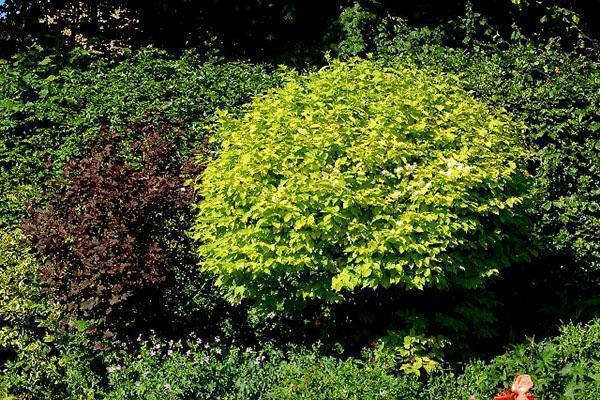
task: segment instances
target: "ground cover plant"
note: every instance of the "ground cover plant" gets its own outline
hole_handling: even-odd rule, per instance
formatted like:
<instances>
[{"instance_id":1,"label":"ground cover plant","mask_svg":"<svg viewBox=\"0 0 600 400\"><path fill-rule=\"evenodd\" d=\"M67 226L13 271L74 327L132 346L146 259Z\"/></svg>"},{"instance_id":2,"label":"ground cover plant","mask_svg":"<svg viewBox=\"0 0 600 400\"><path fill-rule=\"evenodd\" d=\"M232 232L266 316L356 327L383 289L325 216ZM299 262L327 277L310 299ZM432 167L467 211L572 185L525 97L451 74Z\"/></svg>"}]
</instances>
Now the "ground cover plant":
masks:
<instances>
[{"instance_id":1,"label":"ground cover plant","mask_svg":"<svg viewBox=\"0 0 600 400\"><path fill-rule=\"evenodd\" d=\"M596 23L583 2L530 0L389 2L383 1L279 2L146 3L132 2L0 2L0 399L471 399L489 399L510 386L515 374L530 374L535 399L595 399L600 397L599 289L600 285L598 94L600 82Z\"/></svg>"},{"instance_id":2,"label":"ground cover plant","mask_svg":"<svg viewBox=\"0 0 600 400\"><path fill-rule=\"evenodd\" d=\"M18 395L28 392L38 398L74 398L116 399L159 398L288 399L306 398L315 399L450 399L463 399L475 394L476 398L490 398L508 385L515 373L528 371L536 383L535 398L552 399L594 399L598 396L599 349L598 320L586 325L566 325L560 335L540 342L533 340L518 345L489 362L477 361L466 364L461 370L448 369L432 374L425 382L414 375L396 374L392 358L371 352L366 353L363 360L352 358L341 360L336 357L324 357L316 350L293 350L287 353L269 347L242 349L222 342L221 338L189 336L177 341L168 341L152 338L141 338L139 352L132 354L125 349L94 356L85 346L86 342L71 335L69 341L64 341L49 358L38 357L35 364L29 359L27 370L18 362L10 362L0 383L0 389Z\"/></svg>"}]
</instances>

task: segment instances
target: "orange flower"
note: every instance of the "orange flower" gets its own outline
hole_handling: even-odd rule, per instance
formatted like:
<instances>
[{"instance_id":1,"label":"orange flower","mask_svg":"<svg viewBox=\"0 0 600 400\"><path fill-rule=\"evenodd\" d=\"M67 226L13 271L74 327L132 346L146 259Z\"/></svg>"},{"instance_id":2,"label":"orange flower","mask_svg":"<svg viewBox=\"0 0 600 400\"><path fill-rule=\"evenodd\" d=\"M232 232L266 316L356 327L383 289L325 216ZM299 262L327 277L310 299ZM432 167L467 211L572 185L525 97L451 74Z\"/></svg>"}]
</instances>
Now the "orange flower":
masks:
<instances>
[{"instance_id":1,"label":"orange flower","mask_svg":"<svg viewBox=\"0 0 600 400\"><path fill-rule=\"evenodd\" d=\"M534 386L532 379L529 375L517 375L514 381L511 389L513 393L517 394L516 400L528 400L528 393L530 389Z\"/></svg>"},{"instance_id":2,"label":"orange flower","mask_svg":"<svg viewBox=\"0 0 600 400\"><path fill-rule=\"evenodd\" d=\"M529 375L516 375L512 386L510 391L506 390L494 396L494 400L534 400L534 397L527 392L533 387L533 381Z\"/></svg>"}]
</instances>

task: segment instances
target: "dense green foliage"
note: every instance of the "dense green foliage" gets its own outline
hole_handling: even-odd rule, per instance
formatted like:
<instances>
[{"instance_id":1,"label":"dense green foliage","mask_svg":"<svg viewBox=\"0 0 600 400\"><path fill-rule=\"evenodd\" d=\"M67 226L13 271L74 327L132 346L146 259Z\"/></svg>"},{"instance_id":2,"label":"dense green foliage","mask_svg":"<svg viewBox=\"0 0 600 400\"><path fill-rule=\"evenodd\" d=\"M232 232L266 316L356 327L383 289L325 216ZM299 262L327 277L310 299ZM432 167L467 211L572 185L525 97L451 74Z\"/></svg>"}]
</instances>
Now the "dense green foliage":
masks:
<instances>
[{"instance_id":1,"label":"dense green foliage","mask_svg":"<svg viewBox=\"0 0 600 400\"><path fill-rule=\"evenodd\" d=\"M532 374L535 399L600 399L600 219L599 50L592 2L563 0L467 0L400 2L390 0L150 2L0 0L0 58L0 81L0 399L452 399L488 399L509 386L515 373ZM182 167L194 150L203 155L197 164L193 186L181 186L189 171ZM285 63L287 68L241 61L233 55ZM174 129L154 129L167 121ZM191 235L201 239L197 253ZM194 185L200 194L190 202Z\"/></svg>"},{"instance_id":2,"label":"dense green foliage","mask_svg":"<svg viewBox=\"0 0 600 400\"><path fill-rule=\"evenodd\" d=\"M0 380L0 390L13 394L31 393L36 398L78 399L81 395L91 399L180 399L193 398L248 399L400 399L463 400L471 395L485 399L507 387L516 373L529 372L536 383L535 395L545 399L596 399L599 393L600 353L600 321L596 320L585 326L566 325L559 336L539 342L532 341L519 345L489 362L470 362L460 372L444 371L433 374L425 383L413 375L398 375L393 359L370 352L364 355L365 361L351 358L345 360L320 355L318 351L297 349L285 352L270 348L242 349L223 343L219 337L203 339L192 336L179 341L141 340L139 349L132 353L124 348L108 353L94 355L83 339L71 334L68 340L57 341L58 334L50 342L38 345L54 349L53 355L36 353L37 346L23 348L22 360L29 360L28 369L22 368L23 364L9 363Z\"/></svg>"},{"instance_id":3,"label":"dense green foliage","mask_svg":"<svg viewBox=\"0 0 600 400\"><path fill-rule=\"evenodd\" d=\"M530 46L516 48L512 52L490 57L481 56L480 66L471 64L465 69L470 77L466 83L484 98L508 108L526 123L528 140L537 151L535 172L539 198L536 206L536 216L538 231L542 240L548 242L557 253L572 254L582 267L600 268L600 194L598 184L600 180L600 137L598 116L600 100L600 64L591 58L579 56L565 56L557 51L556 45L551 45L546 49L538 50Z\"/></svg>"},{"instance_id":4,"label":"dense green foliage","mask_svg":"<svg viewBox=\"0 0 600 400\"><path fill-rule=\"evenodd\" d=\"M600 205L599 201L600 159L597 155L600 150L599 120L600 88L600 68L597 46L576 35L581 52L565 52L556 38L539 45L523 39L522 43L511 44L494 35L494 29L479 15L473 14L466 16L460 27L466 31L481 31L487 40L470 42L468 48L455 48L444 45L445 33L439 29L411 29L401 19L377 19L376 15L358 6L345 11L343 21L347 31L338 49L339 56L346 57L370 52L394 65L409 62L444 73L459 74L463 86L485 101L508 110L513 117L523 122L526 139L535 154L532 164L538 196L535 207L537 232L542 242L547 243L547 251L575 258L580 268L598 267L600 260ZM570 31L581 32L569 18Z\"/></svg>"},{"instance_id":5,"label":"dense green foliage","mask_svg":"<svg viewBox=\"0 0 600 400\"><path fill-rule=\"evenodd\" d=\"M63 54L54 54L35 48L10 60L0 61L0 121L0 226L16 223L23 210L23 200L40 197L39 186L48 183L48 178L59 176L65 163L80 153L88 141L96 136L104 123L117 130L131 123L168 121L188 132L189 142L183 149L182 155L189 154L190 149L200 143L205 135L205 124L210 123L217 108L235 110L252 95L276 84L280 78L264 66L239 63L222 64L204 60L191 54L179 59L170 59L165 55L151 50L129 53L115 64L79 50Z\"/></svg>"},{"instance_id":6,"label":"dense green foliage","mask_svg":"<svg viewBox=\"0 0 600 400\"><path fill-rule=\"evenodd\" d=\"M202 268L215 274L234 300L253 296L264 302L311 298L332 299L357 288L399 285L408 289L452 286L475 287L486 277L526 253L521 241L526 233L522 207L527 191L523 165L525 154L519 139L519 128L500 113L472 99L449 77L433 77L410 68L382 69L376 62L337 63L305 78L300 78L253 102L242 118L223 117L217 134L223 142L220 157L208 166L198 190L202 198L195 233L201 244Z\"/></svg>"},{"instance_id":7,"label":"dense green foliage","mask_svg":"<svg viewBox=\"0 0 600 400\"><path fill-rule=\"evenodd\" d=\"M598 62L588 57L561 54L554 43L545 49L537 49L532 46L523 46L492 56L442 52L435 57L444 70L459 72L464 75L463 83L479 96L507 109L524 122L528 141L535 150L535 172L538 189L538 201L536 205L537 230L542 240L547 242L558 253L572 254L583 267L589 266L598 268L600 260L600 194L597 183L600 179L600 143L598 114L600 101L600 71ZM430 65L432 60L420 60Z\"/></svg>"},{"instance_id":8,"label":"dense green foliage","mask_svg":"<svg viewBox=\"0 0 600 400\"><path fill-rule=\"evenodd\" d=\"M38 302L41 296L36 274L37 270L37 262L33 256L19 245L19 241L24 239L19 231L13 232L2 232L0 238L0 262L2 266L0 286L0 296L2 300L0 304L3 325L9 323L14 326L18 326L26 322L39 311ZM3 327L4 332L7 327Z\"/></svg>"},{"instance_id":9,"label":"dense green foliage","mask_svg":"<svg viewBox=\"0 0 600 400\"><path fill-rule=\"evenodd\" d=\"M7 392L14 394L27 393L36 398L52 398L59 391L76 391L79 385L100 379L85 372L89 365L82 362L84 357L72 358L65 354L76 348L83 354L91 348L90 343L82 339L80 335L67 336L58 329L63 317L62 307L54 301L52 294L42 292L38 273L41 267L30 251L21 245L24 238L20 231L0 233L0 346L3 358L12 355L10 361L3 367L8 368L0 379L0 394Z\"/></svg>"}]
</instances>

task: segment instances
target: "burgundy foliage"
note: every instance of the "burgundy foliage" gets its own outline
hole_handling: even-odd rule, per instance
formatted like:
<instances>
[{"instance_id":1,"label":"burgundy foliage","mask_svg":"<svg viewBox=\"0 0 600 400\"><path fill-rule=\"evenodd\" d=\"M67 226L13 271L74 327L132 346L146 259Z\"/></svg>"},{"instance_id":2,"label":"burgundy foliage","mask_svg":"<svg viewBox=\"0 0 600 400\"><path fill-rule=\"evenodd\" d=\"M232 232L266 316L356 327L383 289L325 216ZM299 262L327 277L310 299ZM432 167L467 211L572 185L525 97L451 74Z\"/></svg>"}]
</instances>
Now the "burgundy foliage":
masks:
<instances>
[{"instance_id":1,"label":"burgundy foliage","mask_svg":"<svg viewBox=\"0 0 600 400\"><path fill-rule=\"evenodd\" d=\"M170 285L187 251L185 233L193 189L184 185L186 176L182 171L178 144L183 134L172 134L168 125L160 127L131 128L123 135L105 129L84 157L69 162L64 169L64 180L53 185L50 192L51 200L46 209L31 211L29 219L24 224L24 230L31 240L33 247L45 262L42 272L43 283L57 292L60 299L73 315L106 320L111 318L132 319L132 310L143 308L143 303L151 301L147 293L155 293Z\"/></svg>"}]
</instances>

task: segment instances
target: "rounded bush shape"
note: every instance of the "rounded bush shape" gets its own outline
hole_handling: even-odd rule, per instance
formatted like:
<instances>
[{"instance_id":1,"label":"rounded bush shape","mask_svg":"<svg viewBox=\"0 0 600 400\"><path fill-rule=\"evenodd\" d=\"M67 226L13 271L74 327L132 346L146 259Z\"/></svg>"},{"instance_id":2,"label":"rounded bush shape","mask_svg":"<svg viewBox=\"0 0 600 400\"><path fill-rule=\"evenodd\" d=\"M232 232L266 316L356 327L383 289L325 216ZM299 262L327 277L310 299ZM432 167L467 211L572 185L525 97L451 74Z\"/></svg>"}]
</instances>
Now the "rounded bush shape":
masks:
<instances>
[{"instance_id":1,"label":"rounded bush shape","mask_svg":"<svg viewBox=\"0 0 600 400\"><path fill-rule=\"evenodd\" d=\"M293 79L283 87L256 99L241 119L222 115L218 135L222 141L222 153L210 163L197 187L201 195L195 231L204 270L213 271L234 302L248 296L270 304L314 298L336 301L355 289L399 285L408 289L452 286L473 287L515 257L526 253L523 232L528 225L522 215L528 184L522 168L526 153L519 141L518 129L506 116L473 99L452 76L432 76L413 68L387 69L372 61L354 60L346 63L337 62L313 74Z\"/></svg>"}]
</instances>

